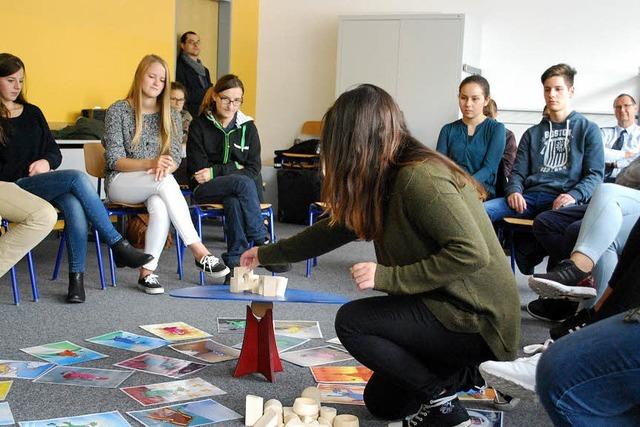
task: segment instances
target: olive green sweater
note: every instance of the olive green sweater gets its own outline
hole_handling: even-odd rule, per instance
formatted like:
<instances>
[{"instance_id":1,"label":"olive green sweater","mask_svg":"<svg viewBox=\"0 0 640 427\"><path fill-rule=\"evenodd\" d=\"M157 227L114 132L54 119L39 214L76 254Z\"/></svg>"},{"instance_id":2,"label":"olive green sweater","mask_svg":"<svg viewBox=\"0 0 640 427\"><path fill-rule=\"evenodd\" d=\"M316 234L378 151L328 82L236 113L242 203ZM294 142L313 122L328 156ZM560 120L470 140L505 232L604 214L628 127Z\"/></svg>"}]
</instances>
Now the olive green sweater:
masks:
<instances>
[{"instance_id":1,"label":"olive green sweater","mask_svg":"<svg viewBox=\"0 0 640 427\"><path fill-rule=\"evenodd\" d=\"M481 334L499 361L515 358L520 337L520 304L515 280L502 251L491 223L475 190L471 185L459 186L448 169L443 165L427 163L403 167L398 173L385 211L383 235L374 241L378 265L375 276L375 289L392 295L417 294L443 325L451 331ZM358 238L353 232L341 226L331 226L323 219L297 235L272 245L260 247L258 254L261 263L268 264L299 261L326 253Z\"/></svg>"}]
</instances>

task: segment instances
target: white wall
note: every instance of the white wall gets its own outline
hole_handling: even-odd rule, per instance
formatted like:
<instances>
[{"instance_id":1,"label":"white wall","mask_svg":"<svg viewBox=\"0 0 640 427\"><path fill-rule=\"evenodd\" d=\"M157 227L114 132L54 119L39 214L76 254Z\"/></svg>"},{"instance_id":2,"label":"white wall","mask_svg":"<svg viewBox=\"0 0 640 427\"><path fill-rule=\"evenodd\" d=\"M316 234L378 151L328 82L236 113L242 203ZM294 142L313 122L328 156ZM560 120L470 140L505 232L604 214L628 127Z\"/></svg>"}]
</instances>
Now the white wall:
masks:
<instances>
[{"instance_id":1,"label":"white wall","mask_svg":"<svg viewBox=\"0 0 640 427\"><path fill-rule=\"evenodd\" d=\"M427 13L464 13L481 26L481 45L478 65L491 83L492 94L501 109L541 109L544 104L539 76L548 66L560 62L566 62L577 68L575 110L587 112L610 112L613 99L619 92L628 92L635 96L640 95L640 79L638 75L640 64L640 0L570 0L562 2L555 0L540 0L533 2L503 0L262 0L260 10L256 117L263 146L263 159L269 164L273 150L290 146L303 121L320 119L335 98L336 51L339 15L354 14ZM439 102L435 98L424 102Z\"/></svg>"}]
</instances>

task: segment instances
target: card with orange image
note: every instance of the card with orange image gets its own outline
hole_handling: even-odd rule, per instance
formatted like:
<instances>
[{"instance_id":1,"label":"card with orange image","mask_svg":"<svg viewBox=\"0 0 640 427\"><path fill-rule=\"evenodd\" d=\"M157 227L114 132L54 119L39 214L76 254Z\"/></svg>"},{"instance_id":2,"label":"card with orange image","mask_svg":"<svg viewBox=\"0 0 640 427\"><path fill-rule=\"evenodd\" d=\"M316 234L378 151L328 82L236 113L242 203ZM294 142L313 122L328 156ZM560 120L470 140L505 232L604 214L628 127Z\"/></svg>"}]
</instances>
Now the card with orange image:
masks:
<instances>
[{"instance_id":1,"label":"card with orange image","mask_svg":"<svg viewBox=\"0 0 640 427\"><path fill-rule=\"evenodd\" d=\"M173 342L177 341L192 340L210 337L210 334L183 322L173 322L169 323L142 325L139 327L165 340Z\"/></svg>"},{"instance_id":2,"label":"card with orange image","mask_svg":"<svg viewBox=\"0 0 640 427\"><path fill-rule=\"evenodd\" d=\"M310 368L311 372L316 382L321 383L343 383L366 384L373 373L371 370L363 366L315 366Z\"/></svg>"}]
</instances>

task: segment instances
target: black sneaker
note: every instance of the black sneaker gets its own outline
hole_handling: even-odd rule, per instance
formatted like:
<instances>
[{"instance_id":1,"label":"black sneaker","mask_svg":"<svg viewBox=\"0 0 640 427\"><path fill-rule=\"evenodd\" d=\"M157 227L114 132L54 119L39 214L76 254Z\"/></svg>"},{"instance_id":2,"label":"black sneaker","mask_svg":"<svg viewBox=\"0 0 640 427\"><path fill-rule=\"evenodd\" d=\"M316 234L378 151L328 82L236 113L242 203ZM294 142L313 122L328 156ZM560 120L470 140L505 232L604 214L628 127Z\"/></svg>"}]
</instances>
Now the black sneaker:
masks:
<instances>
[{"instance_id":1,"label":"black sneaker","mask_svg":"<svg viewBox=\"0 0 640 427\"><path fill-rule=\"evenodd\" d=\"M446 427L466 427L471 425L471 421L468 413L465 408L461 405L457 397L455 394L443 397L438 399L432 400L427 404L422 404L419 411L408 419L402 421L402 427L408 427L439 426Z\"/></svg>"},{"instance_id":2,"label":"black sneaker","mask_svg":"<svg viewBox=\"0 0 640 427\"><path fill-rule=\"evenodd\" d=\"M225 265L223 261L214 256L210 254L203 257L199 260L195 260L195 265L204 272L209 274L211 277L216 278L225 276L230 273L230 269Z\"/></svg>"},{"instance_id":3,"label":"black sneaker","mask_svg":"<svg viewBox=\"0 0 640 427\"><path fill-rule=\"evenodd\" d=\"M540 320L544 320L554 322L560 322L574 315L575 314L579 304L578 302L561 299L539 298L532 301L527 305L527 312L533 317Z\"/></svg>"},{"instance_id":4,"label":"black sneaker","mask_svg":"<svg viewBox=\"0 0 640 427\"><path fill-rule=\"evenodd\" d=\"M164 288L160 285L158 280L158 276L154 274L150 274L138 280L138 287L146 293L149 294L160 294L164 293Z\"/></svg>"},{"instance_id":5,"label":"black sneaker","mask_svg":"<svg viewBox=\"0 0 640 427\"><path fill-rule=\"evenodd\" d=\"M596 321L595 316L595 311L591 308L581 310L573 316L566 319L559 325L550 329L550 336L554 341L564 336L575 332L583 328Z\"/></svg>"},{"instance_id":6,"label":"black sneaker","mask_svg":"<svg viewBox=\"0 0 640 427\"><path fill-rule=\"evenodd\" d=\"M529 278L528 282L530 288L534 290L539 296L550 298L563 298L578 301L589 300L596 297L596 291L591 273L580 270L573 261L567 259L562 261L553 269L549 272L544 274L535 274Z\"/></svg>"}]
</instances>

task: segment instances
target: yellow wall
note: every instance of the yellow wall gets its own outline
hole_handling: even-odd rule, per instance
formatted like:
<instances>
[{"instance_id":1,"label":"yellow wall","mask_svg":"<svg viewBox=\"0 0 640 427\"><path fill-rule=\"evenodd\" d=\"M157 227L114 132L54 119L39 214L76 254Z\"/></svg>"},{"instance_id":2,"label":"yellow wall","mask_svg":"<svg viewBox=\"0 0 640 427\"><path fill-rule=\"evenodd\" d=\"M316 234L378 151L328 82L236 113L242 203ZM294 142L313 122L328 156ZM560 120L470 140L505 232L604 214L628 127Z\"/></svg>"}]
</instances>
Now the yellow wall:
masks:
<instances>
[{"instance_id":1,"label":"yellow wall","mask_svg":"<svg viewBox=\"0 0 640 427\"><path fill-rule=\"evenodd\" d=\"M130 85L138 62L145 54L156 53L169 62L170 69L174 70L176 44L174 26L175 0L23 0L2 2L2 36L0 40L0 52L10 52L22 58L27 70L27 99L42 108L49 122L73 122L83 108L91 108L95 106L107 107L116 100L124 97Z\"/></svg>"},{"instance_id":2,"label":"yellow wall","mask_svg":"<svg viewBox=\"0 0 640 427\"><path fill-rule=\"evenodd\" d=\"M176 0L176 13L175 20L176 24L175 33L175 40L178 41L181 35L187 31L193 31L197 33L201 41L199 57L205 66L209 69L212 79L215 80L217 74L216 70L217 64L217 54L218 12L218 2L214 0Z\"/></svg>"},{"instance_id":3,"label":"yellow wall","mask_svg":"<svg viewBox=\"0 0 640 427\"><path fill-rule=\"evenodd\" d=\"M257 75L258 37L259 13L259 6L260 0L232 0L232 6L230 60L230 71L240 77L243 81L245 88L244 103L242 109L245 113L255 117L256 105Z\"/></svg>"}]
</instances>

